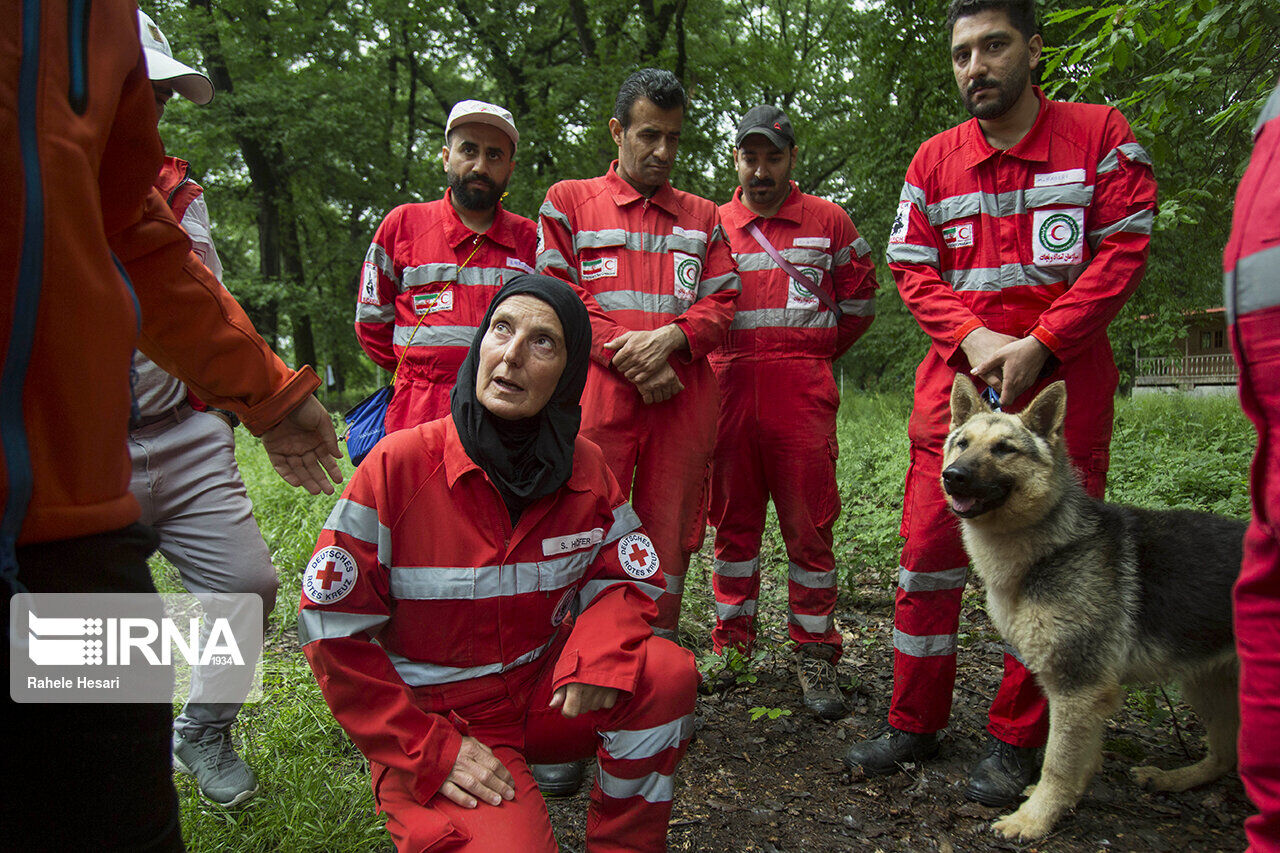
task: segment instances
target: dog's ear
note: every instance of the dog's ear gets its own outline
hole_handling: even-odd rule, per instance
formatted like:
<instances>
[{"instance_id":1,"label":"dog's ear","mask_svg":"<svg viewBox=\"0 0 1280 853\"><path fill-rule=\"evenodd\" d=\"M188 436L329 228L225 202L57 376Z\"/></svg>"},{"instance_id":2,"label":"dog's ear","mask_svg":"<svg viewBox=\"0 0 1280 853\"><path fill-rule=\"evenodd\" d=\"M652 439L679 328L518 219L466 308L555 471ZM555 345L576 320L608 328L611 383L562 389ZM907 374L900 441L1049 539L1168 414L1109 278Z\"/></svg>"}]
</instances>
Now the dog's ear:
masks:
<instances>
[{"instance_id":1,"label":"dog's ear","mask_svg":"<svg viewBox=\"0 0 1280 853\"><path fill-rule=\"evenodd\" d=\"M957 373L953 381L951 396L951 430L959 427L977 413L990 410L986 403L982 399L974 387L973 383L965 373Z\"/></svg>"},{"instance_id":2,"label":"dog's ear","mask_svg":"<svg viewBox=\"0 0 1280 853\"><path fill-rule=\"evenodd\" d=\"M1065 416L1066 402L1066 392L1065 383L1060 380L1051 384L1041 391L1023 411L1019 416L1028 429L1052 443L1061 438Z\"/></svg>"}]
</instances>

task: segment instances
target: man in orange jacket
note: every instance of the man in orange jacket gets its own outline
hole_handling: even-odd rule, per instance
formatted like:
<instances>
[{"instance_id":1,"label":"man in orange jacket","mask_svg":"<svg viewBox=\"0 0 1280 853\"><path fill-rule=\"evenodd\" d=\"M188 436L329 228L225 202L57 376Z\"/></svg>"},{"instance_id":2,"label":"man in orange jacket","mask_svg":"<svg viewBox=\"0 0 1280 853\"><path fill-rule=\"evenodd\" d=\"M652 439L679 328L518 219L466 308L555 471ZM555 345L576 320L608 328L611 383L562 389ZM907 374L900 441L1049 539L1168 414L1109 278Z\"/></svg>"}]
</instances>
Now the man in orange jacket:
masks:
<instances>
[{"instance_id":1,"label":"man in orange jacket","mask_svg":"<svg viewBox=\"0 0 1280 853\"><path fill-rule=\"evenodd\" d=\"M190 252L190 243L153 187L162 160L154 105L131 0L105 0L73 10L35 0L0 0L0 19L15 23L0 30L0 233L0 502L0 574L10 595L16 592L153 592L146 564L155 537L138 523L139 506L128 490L129 365L135 344L209 403L235 411L262 441L276 470L291 484L331 493L339 452L328 413L310 393L319 383L310 367L292 371L269 350L237 304ZM182 843L170 765L170 710L165 704L21 705L9 701L6 713L13 736L6 750L5 777L19 781L5 797L5 839L22 849L181 850Z\"/></svg>"}]
</instances>

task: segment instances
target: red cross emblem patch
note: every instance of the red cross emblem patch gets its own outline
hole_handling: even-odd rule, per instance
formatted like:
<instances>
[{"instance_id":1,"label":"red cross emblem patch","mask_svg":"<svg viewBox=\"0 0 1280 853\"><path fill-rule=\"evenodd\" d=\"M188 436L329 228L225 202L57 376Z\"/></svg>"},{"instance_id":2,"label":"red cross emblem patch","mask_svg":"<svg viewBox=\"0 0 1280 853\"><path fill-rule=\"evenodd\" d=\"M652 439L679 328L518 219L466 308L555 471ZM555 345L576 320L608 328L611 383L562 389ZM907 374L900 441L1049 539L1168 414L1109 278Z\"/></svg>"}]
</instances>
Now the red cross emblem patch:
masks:
<instances>
[{"instance_id":1,"label":"red cross emblem patch","mask_svg":"<svg viewBox=\"0 0 1280 853\"><path fill-rule=\"evenodd\" d=\"M346 597L354 587L358 574L356 562L350 553L343 549L335 546L329 546L317 552L312 558L307 567L302 580L302 589L305 596L316 604L332 604Z\"/></svg>"},{"instance_id":2,"label":"red cross emblem patch","mask_svg":"<svg viewBox=\"0 0 1280 853\"><path fill-rule=\"evenodd\" d=\"M617 548L619 562L628 575L637 579L645 579L655 574L659 567L659 560L651 540L644 533L634 532L622 537L619 541Z\"/></svg>"}]
</instances>

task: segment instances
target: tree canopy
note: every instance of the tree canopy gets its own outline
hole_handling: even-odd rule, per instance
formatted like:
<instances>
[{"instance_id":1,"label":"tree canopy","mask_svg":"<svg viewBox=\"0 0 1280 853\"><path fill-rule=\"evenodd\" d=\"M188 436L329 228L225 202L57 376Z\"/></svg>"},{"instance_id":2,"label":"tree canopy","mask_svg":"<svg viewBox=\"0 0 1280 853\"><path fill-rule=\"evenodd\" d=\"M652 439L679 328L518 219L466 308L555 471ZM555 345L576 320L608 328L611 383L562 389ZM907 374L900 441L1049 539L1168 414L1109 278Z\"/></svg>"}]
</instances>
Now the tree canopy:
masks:
<instances>
[{"instance_id":1,"label":"tree canopy","mask_svg":"<svg viewBox=\"0 0 1280 853\"><path fill-rule=\"evenodd\" d=\"M669 67L684 81L691 98L673 184L723 202L737 185L730 157L732 131L740 114L757 103L774 103L789 112L802 153L794 176L803 189L843 204L874 248L882 283L878 320L841 365L852 383L866 387L906 387L927 342L896 297L882 256L906 165L923 139L964 119L950 69L943 0L636 0L545 0L450 0L430 6L395 0L154 0L142 4L168 36L178 58L209 72L219 93L207 108L175 102L160 125L169 153L187 160L206 189L229 288L242 300L265 336L293 361L333 367L341 387L365 388L375 383L374 369L356 345L351 326L360 260L380 219L396 204L439 198L444 186L440 155L445 117L454 102L471 96L499 103L513 111L522 136L506 207L531 218L553 181L600 174L617 154L606 129L617 85L635 67ZM1154 158L1163 201L1147 279L1114 327L1121 366L1134 340L1148 347L1170 340L1182 309L1220 304L1220 254L1229 226L1232 195L1248 153L1253 120L1280 70L1280 11L1271 0L1145 0L1104 6L1061 0L1041 9L1048 54L1042 81L1051 96L1119 105Z\"/></svg>"}]
</instances>

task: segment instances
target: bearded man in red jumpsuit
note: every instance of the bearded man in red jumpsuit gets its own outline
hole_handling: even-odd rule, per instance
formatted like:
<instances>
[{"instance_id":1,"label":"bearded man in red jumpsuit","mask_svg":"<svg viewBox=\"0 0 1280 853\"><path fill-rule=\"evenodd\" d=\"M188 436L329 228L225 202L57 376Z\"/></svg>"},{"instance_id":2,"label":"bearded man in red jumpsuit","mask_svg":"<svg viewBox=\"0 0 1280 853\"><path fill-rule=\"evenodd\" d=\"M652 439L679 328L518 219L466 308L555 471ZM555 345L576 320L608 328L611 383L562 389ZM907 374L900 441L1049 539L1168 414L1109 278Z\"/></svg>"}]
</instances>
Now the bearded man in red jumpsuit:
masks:
<instances>
[{"instance_id":1,"label":"bearded man in red jumpsuit","mask_svg":"<svg viewBox=\"0 0 1280 853\"><path fill-rule=\"evenodd\" d=\"M901 529L906 539L896 592L894 690L885 733L851 747L843 760L870 773L885 773L937 754L937 734L950 716L959 614L968 562L939 484L941 448L949 427L949 390L957 371L994 390L1006 410L1017 411L1047 383L1064 379L1069 393L1065 432L1069 453L1090 495L1103 497L1118 373L1105 330L1142 279L1154 216L1156 187L1150 159L1119 112L1107 106L1049 101L1031 81L1042 50L1033 0L953 0L948 14L953 69L965 107L975 118L925 141L909 165L887 256L903 300L932 342L917 372L910 428L911 453ZM992 806L1014 802L1040 767L1036 754L1048 736L1047 702L1011 647L1004 655L1005 676L990 711L987 749L971 773L965 796Z\"/></svg>"},{"instance_id":2,"label":"bearded man in red jumpsuit","mask_svg":"<svg viewBox=\"0 0 1280 853\"><path fill-rule=\"evenodd\" d=\"M773 497L788 555L788 620L790 637L798 646L796 665L805 706L817 716L833 720L847 712L834 668L843 644L832 619L837 593L832 531L841 508L836 479L836 413L840 402L831 365L869 326L874 314L875 277L869 247L843 208L801 191L790 178L798 152L790 119L778 108L764 104L748 110L739 124L732 153L741 186L719 212L743 284L726 344L711 356L722 398L713 468L710 519L716 530L714 575L717 621L712 637L717 654L728 644L746 652L753 646L760 575L759 554L768 500Z\"/></svg>"},{"instance_id":3,"label":"bearded man in red jumpsuit","mask_svg":"<svg viewBox=\"0 0 1280 853\"><path fill-rule=\"evenodd\" d=\"M450 416L386 436L359 467L327 521L303 578L299 639L334 715L370 761L375 800L400 851L555 851L557 846L528 761L562 762L595 753L598 763L587 824L588 851L663 851L672 804L674 772L692 733L697 673L690 653L651 631L663 585L660 558L595 445L578 434L591 333L586 310L568 284L548 276L522 275L508 282L495 297L459 373Z\"/></svg>"},{"instance_id":4,"label":"bearded man in red jumpsuit","mask_svg":"<svg viewBox=\"0 0 1280 853\"><path fill-rule=\"evenodd\" d=\"M1232 342L1240 370L1239 387L1242 406L1257 428L1258 443L1251 476L1253 515L1246 537L1244 563L1235 591L1235 625L1241 665L1239 763L1240 778L1259 813L1244 823L1251 851L1258 853L1280 851L1280 744L1275 735L1280 723L1280 529L1280 87L1275 88L1255 128L1255 149L1237 193L1232 232L1224 257L1225 302L1232 324Z\"/></svg>"},{"instance_id":5,"label":"bearded man in red jumpsuit","mask_svg":"<svg viewBox=\"0 0 1280 853\"><path fill-rule=\"evenodd\" d=\"M740 285L714 203L670 186L686 103L685 91L673 73L659 69L641 69L622 84L608 128L620 153L605 175L594 179L561 181L550 188L540 212L537 268L572 284L590 312L593 334L590 371L583 399L583 434L599 445L619 483L655 542L668 583L653 630L661 636L676 637L683 584L690 554L701 547L719 395L707 355L724 340Z\"/></svg>"}]
</instances>

